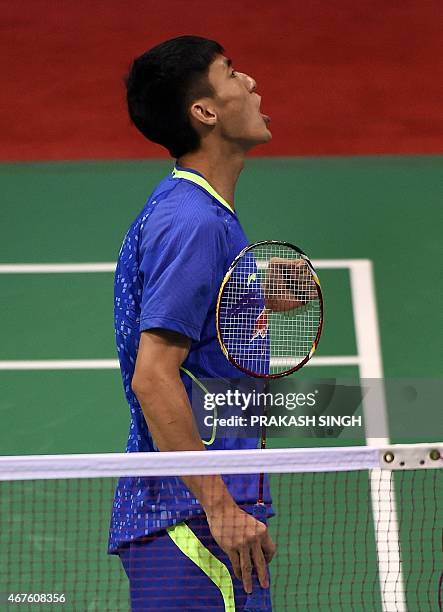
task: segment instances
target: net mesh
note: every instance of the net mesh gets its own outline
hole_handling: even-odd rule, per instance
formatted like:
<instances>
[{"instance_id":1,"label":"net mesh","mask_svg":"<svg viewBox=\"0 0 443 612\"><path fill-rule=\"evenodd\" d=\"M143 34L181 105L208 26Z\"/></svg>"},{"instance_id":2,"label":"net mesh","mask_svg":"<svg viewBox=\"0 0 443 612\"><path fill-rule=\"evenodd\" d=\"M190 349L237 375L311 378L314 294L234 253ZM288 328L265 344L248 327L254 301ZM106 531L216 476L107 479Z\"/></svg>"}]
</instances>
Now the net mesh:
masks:
<instances>
[{"instance_id":1,"label":"net mesh","mask_svg":"<svg viewBox=\"0 0 443 612\"><path fill-rule=\"evenodd\" d=\"M256 472L260 461L265 471L271 467L270 481L276 515L269 522L269 529L277 545L277 552L270 566L273 610L393 610L435 611L439 609L441 572L443 567L442 537L443 470L422 468L409 470L351 469L349 449L339 449L332 471L324 465L324 448L311 452L307 461L300 455L305 472L287 472L272 464L272 452L249 452L241 466L244 473ZM65 597L62 610L129 610L128 581L117 557L107 555L108 526L117 477L90 477L94 461L92 457L83 477L55 478L53 465L48 478L24 480L2 480L0 486L0 610L17 609L17 604L7 601L11 594L41 594L59 594ZM194 472L208 473L206 455L200 452ZM38 598L32 603L20 603L20 610L39 610ZM54 458L62 472L71 459L61 456ZM232 472L231 467L223 468L223 455L215 473ZM159 585L147 579L146 596ZM47 603L41 609L60 609L60 603ZM108 474L115 465L115 456L109 455L110 468L103 471ZM101 456L97 471L103 470L108 458ZM178 602L169 609L192 609ZM168 597L168 572L165 578L164 598ZM157 468L159 474L170 473L170 469Z\"/></svg>"},{"instance_id":2,"label":"net mesh","mask_svg":"<svg viewBox=\"0 0 443 612\"><path fill-rule=\"evenodd\" d=\"M287 371L301 363L309 354L316 340L322 313L320 291L315 274L303 255L287 244L269 243L255 245L238 260L222 290L219 303L219 330L224 346L236 364L249 372L261 375L269 373L275 374Z\"/></svg>"}]
</instances>

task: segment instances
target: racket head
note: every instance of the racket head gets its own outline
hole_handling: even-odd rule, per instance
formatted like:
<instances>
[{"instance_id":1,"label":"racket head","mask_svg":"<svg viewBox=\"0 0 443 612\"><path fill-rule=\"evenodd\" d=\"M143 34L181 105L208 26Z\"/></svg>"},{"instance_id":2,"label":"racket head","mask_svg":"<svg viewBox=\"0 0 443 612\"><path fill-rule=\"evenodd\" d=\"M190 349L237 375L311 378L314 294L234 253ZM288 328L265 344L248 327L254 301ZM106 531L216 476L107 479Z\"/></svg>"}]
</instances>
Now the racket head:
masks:
<instances>
[{"instance_id":1,"label":"racket head","mask_svg":"<svg viewBox=\"0 0 443 612\"><path fill-rule=\"evenodd\" d=\"M217 337L224 355L235 367L247 374L258 378L273 379L289 375L304 366L314 354L319 342L323 326L323 298L318 276L310 260L300 248L288 242L269 240L254 243L244 248L233 261L222 282L217 299L216 314Z\"/></svg>"}]
</instances>

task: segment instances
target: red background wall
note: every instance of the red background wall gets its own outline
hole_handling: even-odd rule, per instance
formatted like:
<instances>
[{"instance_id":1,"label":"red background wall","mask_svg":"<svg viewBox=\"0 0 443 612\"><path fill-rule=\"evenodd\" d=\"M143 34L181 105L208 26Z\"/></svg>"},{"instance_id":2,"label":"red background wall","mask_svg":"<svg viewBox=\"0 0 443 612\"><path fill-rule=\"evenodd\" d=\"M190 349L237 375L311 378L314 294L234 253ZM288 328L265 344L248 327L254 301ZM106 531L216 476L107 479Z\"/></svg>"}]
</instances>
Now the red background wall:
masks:
<instances>
[{"instance_id":1,"label":"red background wall","mask_svg":"<svg viewBox=\"0 0 443 612\"><path fill-rule=\"evenodd\" d=\"M441 0L336 0L332 2L313 0L292 0L276 2L221 0L156 1L85 0L0 0L0 29L2 73L0 160L157 157L165 155L162 149L145 141L130 124L126 114L122 81L131 58L165 38L191 32L220 40L236 67L255 76L263 99L262 109L272 117L273 143L257 150L256 155L364 154L369 153L435 153L443 151L443 5Z\"/></svg>"}]
</instances>

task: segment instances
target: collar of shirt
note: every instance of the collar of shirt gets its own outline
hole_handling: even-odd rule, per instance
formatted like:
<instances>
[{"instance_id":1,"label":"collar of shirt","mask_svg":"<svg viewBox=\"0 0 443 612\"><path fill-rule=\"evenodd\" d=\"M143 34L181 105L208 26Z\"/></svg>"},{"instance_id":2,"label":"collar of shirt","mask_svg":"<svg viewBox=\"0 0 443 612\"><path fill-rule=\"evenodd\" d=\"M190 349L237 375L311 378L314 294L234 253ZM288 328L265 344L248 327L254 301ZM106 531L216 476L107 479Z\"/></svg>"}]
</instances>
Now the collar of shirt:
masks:
<instances>
[{"instance_id":1,"label":"collar of shirt","mask_svg":"<svg viewBox=\"0 0 443 612\"><path fill-rule=\"evenodd\" d=\"M199 186L207 192L223 206L229 210L232 214L236 214L230 205L208 182L201 174L194 170L176 165L172 172L172 177L178 179L183 179L191 182Z\"/></svg>"}]
</instances>

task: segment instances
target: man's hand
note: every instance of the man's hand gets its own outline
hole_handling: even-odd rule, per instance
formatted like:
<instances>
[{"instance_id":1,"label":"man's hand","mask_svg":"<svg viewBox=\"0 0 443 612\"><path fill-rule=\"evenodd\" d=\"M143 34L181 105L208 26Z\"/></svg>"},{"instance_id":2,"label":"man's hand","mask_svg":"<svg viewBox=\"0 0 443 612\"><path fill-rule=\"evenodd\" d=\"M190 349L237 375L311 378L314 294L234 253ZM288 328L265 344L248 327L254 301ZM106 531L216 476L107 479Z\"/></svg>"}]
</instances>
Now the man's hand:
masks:
<instances>
[{"instance_id":1,"label":"man's hand","mask_svg":"<svg viewBox=\"0 0 443 612\"><path fill-rule=\"evenodd\" d=\"M239 508L236 504L232 503L217 510L211 515L206 515L212 536L229 557L233 567L236 577L243 582L244 590L249 594L252 590L252 570L255 566L260 585L264 588L269 588L269 578L267 568L275 552L276 548L266 526L261 522Z\"/></svg>"},{"instance_id":2,"label":"man's hand","mask_svg":"<svg viewBox=\"0 0 443 612\"><path fill-rule=\"evenodd\" d=\"M317 289L310 270L305 261L301 260L293 260L277 257L273 257L270 261L264 286L266 308L275 312L281 312L288 311L305 306L310 301L317 297Z\"/></svg>"}]
</instances>

